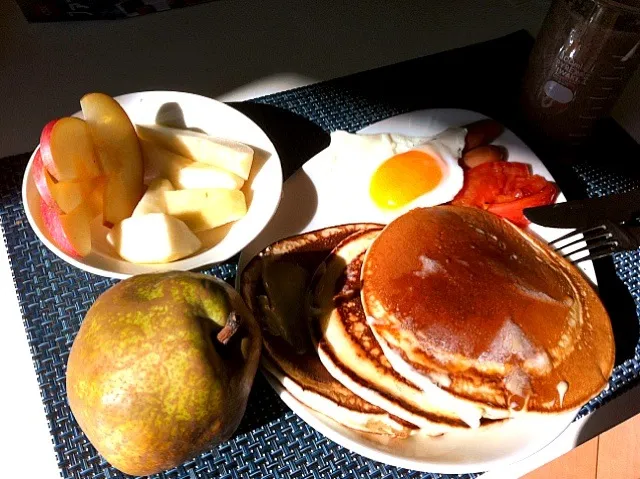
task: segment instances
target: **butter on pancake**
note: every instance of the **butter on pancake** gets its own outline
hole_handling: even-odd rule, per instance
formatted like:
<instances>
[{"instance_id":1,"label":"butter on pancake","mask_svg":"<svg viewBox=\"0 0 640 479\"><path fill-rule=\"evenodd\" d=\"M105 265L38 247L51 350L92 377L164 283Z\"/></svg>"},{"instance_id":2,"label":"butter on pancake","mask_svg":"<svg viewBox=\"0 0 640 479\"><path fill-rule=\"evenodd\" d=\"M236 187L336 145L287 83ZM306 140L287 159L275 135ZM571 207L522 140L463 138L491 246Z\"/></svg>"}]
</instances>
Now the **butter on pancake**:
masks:
<instances>
[{"instance_id":1,"label":"butter on pancake","mask_svg":"<svg viewBox=\"0 0 640 479\"><path fill-rule=\"evenodd\" d=\"M379 229L379 225L361 224L351 224L315 231L281 240L269 246L250 261L241 274L239 285L241 295L260 323L263 331L263 341L262 366L269 374L284 386L293 397L310 408L331 418L348 427L365 432L400 437L409 435L417 428L367 402L340 384L327 372L312 347L304 305L309 282L313 273L335 245L352 233L373 228Z\"/></svg>"},{"instance_id":2,"label":"butter on pancake","mask_svg":"<svg viewBox=\"0 0 640 479\"><path fill-rule=\"evenodd\" d=\"M498 417L502 411L511 415L519 411L554 413L578 408L599 393L605 386L613 368L614 344L610 320L596 293L576 268L540 241L508 222L480 209L452 206L415 209L393 221L378 235L365 256L362 271L362 301L368 322L394 370L425 389L436 384L456 401L475 405L483 416Z\"/></svg>"},{"instance_id":3,"label":"butter on pancake","mask_svg":"<svg viewBox=\"0 0 640 479\"><path fill-rule=\"evenodd\" d=\"M475 411L474 406L460 405L450 400L449 394L435 387L425 392L394 370L386 358L366 321L360 297L360 278L362 261L367 250L379 233L376 229L352 234L342 241L332 252L318 270L311 283L311 300L310 307L311 335L321 360L329 372L344 385L359 396L401 418L420 427L422 434L437 435L456 429L469 427L460 417L472 417ZM475 422L479 423L479 414Z\"/></svg>"}]
</instances>

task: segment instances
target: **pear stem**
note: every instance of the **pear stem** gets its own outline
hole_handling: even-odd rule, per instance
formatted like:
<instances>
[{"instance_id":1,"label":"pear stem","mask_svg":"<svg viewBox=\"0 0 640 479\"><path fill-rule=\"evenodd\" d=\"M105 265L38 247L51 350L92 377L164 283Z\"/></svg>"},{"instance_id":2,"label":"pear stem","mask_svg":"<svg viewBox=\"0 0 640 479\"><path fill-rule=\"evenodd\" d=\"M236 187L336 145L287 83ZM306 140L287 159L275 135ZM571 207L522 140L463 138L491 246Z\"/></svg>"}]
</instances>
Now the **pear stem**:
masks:
<instances>
[{"instance_id":1,"label":"pear stem","mask_svg":"<svg viewBox=\"0 0 640 479\"><path fill-rule=\"evenodd\" d=\"M228 342L238 330L240 326L240 320L236 314L235 311L231 311L228 317L224 327L219 331L216 337L218 341L224 345L226 345Z\"/></svg>"}]
</instances>

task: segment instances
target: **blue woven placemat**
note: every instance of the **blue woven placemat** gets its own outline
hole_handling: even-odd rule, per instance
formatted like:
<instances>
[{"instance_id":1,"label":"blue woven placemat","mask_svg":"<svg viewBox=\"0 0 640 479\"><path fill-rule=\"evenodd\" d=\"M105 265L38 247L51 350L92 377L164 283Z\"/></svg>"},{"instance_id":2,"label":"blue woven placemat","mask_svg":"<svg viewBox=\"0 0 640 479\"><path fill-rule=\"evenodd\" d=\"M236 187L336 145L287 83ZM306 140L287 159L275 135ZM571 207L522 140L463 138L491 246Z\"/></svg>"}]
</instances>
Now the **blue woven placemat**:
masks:
<instances>
[{"instance_id":1,"label":"blue woven placemat","mask_svg":"<svg viewBox=\"0 0 640 479\"><path fill-rule=\"evenodd\" d=\"M20 197L21 182L28 154L3 160L3 177L0 181L0 218L42 398L61 474L65 478L125 478L100 457L75 422L66 401L65 370L69 350L84 315L97 296L116 282L83 272L67 264L48 251L36 238L26 219ZM283 158L285 169L289 174L312 154L311 140L302 133L315 131L318 146L326 140L316 132L340 129L354 131L374 122L412 109L447 106L475 109L509 124L507 112L510 108L509 79L491 85L478 82L486 101L478 104L473 92L447 98L440 94L425 95L420 73L444 59L443 54L430 57L262 98L237 107L260 123L272 138ZM380 479L457 477L472 478L476 474L447 476L399 469L366 459L339 446L311 428L282 403L259 373L256 379L244 420L233 439L172 470L153 476L159 479L232 478L359 478ZM637 381L640 374L640 349L637 342L637 314L640 301L640 253L616 254L611 271L632 308L631 328L634 332L630 352L619 360L607 391L584 407L579 415L588 414ZM572 167L569 174L591 197L640 187L638 178L601 167L590 161ZM532 41L526 34L516 34L500 40L451 52L446 62L465 59L464 68L473 68L473 58L510 54L513 58L525 58ZM229 280L235 275L235 263L230 263L212 268L208 272ZM454 72L449 84L455 90L460 77ZM285 143L276 141L279 134L285 138ZM491 101L501 95L503 101ZM25 463L25 477L30 477Z\"/></svg>"}]
</instances>

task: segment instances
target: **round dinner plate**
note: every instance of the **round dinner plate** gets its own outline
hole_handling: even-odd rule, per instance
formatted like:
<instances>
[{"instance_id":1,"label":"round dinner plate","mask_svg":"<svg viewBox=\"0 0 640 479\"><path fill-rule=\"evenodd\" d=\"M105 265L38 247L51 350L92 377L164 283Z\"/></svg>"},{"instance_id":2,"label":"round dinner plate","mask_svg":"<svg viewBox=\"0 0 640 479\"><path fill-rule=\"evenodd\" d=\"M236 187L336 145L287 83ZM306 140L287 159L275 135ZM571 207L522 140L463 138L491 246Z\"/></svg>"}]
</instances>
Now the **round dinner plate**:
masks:
<instances>
[{"instance_id":1,"label":"round dinner plate","mask_svg":"<svg viewBox=\"0 0 640 479\"><path fill-rule=\"evenodd\" d=\"M337 443L368 458L395 466L434 473L465 473L482 472L524 459L553 441L574 420L577 410L555 415L532 415L503 422L472 432L455 432L436 437L429 437L418 434L406 439L387 438L357 432L342 425L300 403L277 382L269 377L269 382L283 401L307 423ZM331 163L329 149L325 149L307 162L285 182L279 208L265 229L242 251L238 269L239 273L251 258L271 243L288 236L358 220L356 211L350 211L347 202L336 208L334 187L329 170ZM358 133L396 133L413 136L431 136L449 127L461 126L487 117L476 112L457 109L432 109L412 112L387 119L364 128ZM494 143L508 148L509 161L529 163L534 173L554 181L548 170L530 149L512 132L506 129ZM557 238L570 230L546 228L531 224L530 230L546 241ZM595 273L591 262L582 262L580 266L585 275L596 285ZM560 194L557 201L565 201L564 195Z\"/></svg>"},{"instance_id":2,"label":"round dinner plate","mask_svg":"<svg viewBox=\"0 0 640 479\"><path fill-rule=\"evenodd\" d=\"M90 273L108 277L123 279L133 275L171 270L193 270L228 260L255 238L268 223L278 206L282 190L282 170L278 153L270 139L258 125L239 111L219 101L191 93L172 91L149 91L126 94L115 97L134 124L149 125L159 124L184 129L193 129L213 136L238 141L254 148L254 159L249 178L242 189L247 200L248 209L246 215L236 222L197 234L203 245L194 255L165 264L137 264L122 260L108 243L106 237L109 230L101 224L100 216L91 224L92 252L79 260L62 252L45 231L39 208L39 195L33 179L32 164L37 148L33 153L25 171L22 192L26 215L35 233L48 249L67 262ZM80 110L72 116L84 118Z\"/></svg>"}]
</instances>

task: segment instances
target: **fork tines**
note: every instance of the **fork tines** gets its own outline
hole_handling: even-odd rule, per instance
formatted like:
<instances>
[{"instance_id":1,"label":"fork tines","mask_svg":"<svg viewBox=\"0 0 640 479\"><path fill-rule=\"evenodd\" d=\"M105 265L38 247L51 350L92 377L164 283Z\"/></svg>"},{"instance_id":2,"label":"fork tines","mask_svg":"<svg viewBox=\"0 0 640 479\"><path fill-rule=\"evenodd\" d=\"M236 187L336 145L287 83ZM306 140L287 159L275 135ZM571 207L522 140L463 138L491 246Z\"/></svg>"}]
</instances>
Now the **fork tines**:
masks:
<instances>
[{"instance_id":1,"label":"fork tines","mask_svg":"<svg viewBox=\"0 0 640 479\"><path fill-rule=\"evenodd\" d=\"M593 227L577 229L550 242L549 245L554 246L554 248L566 258L571 260L575 264L585 261L598 259L608 256L617 251L619 244L614 238L613 234L604 224ZM571 256L584 251L590 251L588 255L573 259L570 258ZM565 250L573 246L583 242L587 245L571 250ZM568 240L572 240L567 243L560 245L558 244Z\"/></svg>"}]
</instances>

